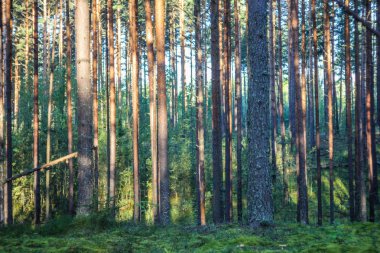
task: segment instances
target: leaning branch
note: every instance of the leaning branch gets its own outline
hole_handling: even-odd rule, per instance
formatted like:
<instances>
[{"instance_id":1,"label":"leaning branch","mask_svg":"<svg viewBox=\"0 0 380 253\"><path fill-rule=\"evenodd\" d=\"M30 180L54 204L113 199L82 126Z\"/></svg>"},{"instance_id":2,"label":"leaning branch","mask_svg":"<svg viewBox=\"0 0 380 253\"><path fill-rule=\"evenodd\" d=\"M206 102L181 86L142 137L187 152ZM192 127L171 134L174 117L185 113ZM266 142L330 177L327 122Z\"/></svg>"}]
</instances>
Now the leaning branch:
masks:
<instances>
[{"instance_id":1,"label":"leaning branch","mask_svg":"<svg viewBox=\"0 0 380 253\"><path fill-rule=\"evenodd\" d=\"M38 167L28 170L25 171L10 178L7 178L4 182L3 180L2 184L5 184L14 180L22 177L33 173L37 171L41 171L46 170L53 166L70 159L76 158L78 154L77 152L70 154L52 161L48 163Z\"/></svg>"},{"instance_id":2,"label":"leaning branch","mask_svg":"<svg viewBox=\"0 0 380 253\"><path fill-rule=\"evenodd\" d=\"M365 19L359 16L356 12L352 10L347 6L340 0L334 0L344 11L345 12L351 16L357 21L359 22L375 35L378 37L380 37L380 31L379 31L372 27L372 24Z\"/></svg>"}]
</instances>

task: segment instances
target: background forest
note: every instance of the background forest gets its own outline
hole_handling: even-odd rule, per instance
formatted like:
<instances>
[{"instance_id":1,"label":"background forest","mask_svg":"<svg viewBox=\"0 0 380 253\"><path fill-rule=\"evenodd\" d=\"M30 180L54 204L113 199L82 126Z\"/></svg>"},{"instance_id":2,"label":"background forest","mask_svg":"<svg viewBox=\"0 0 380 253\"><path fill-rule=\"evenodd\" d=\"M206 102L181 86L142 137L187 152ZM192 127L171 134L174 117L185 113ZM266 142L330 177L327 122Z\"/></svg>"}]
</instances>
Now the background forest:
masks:
<instances>
[{"instance_id":1,"label":"background forest","mask_svg":"<svg viewBox=\"0 0 380 253\"><path fill-rule=\"evenodd\" d=\"M0 242L0 251L33 251L112 252L188 251L213 252L300 250L323 251L377 251L380 246L379 208L378 184L380 108L380 1L362 0L287 0L153 0L55 0L1 0L0 157ZM167 229L157 225L170 225Z\"/></svg>"}]
</instances>

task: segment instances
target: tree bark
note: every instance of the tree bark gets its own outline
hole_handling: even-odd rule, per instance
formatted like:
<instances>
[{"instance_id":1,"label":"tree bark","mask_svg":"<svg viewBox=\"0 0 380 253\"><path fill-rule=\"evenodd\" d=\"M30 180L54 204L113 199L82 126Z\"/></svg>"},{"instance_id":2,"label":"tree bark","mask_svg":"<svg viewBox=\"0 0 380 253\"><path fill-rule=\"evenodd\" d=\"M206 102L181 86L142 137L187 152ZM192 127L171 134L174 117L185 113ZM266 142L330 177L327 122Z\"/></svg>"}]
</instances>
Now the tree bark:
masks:
<instances>
[{"instance_id":1,"label":"tree bark","mask_svg":"<svg viewBox=\"0 0 380 253\"><path fill-rule=\"evenodd\" d=\"M248 199L248 222L251 227L258 227L273 223L273 205L271 175L271 168L269 158L270 147L269 146L270 139L269 132L269 116L270 111L269 104L269 90L270 84L268 63L268 54L267 23L267 5L268 1L248 0L248 39L251 43L248 44L249 87L248 108L248 157L250 157L248 175L248 189L247 193Z\"/></svg>"},{"instance_id":2,"label":"tree bark","mask_svg":"<svg viewBox=\"0 0 380 253\"><path fill-rule=\"evenodd\" d=\"M4 151L5 148L4 133L5 120L4 115L4 86L3 79L4 75L3 56L3 41L4 40L0 39L0 166L0 177L3 181L5 177L5 166L4 160L5 162ZM0 224L3 224L5 222L4 217L4 198L5 200L4 191L4 187L0 185ZM0 1L0 38L2 38L3 34L3 3L4 2Z\"/></svg>"},{"instance_id":3,"label":"tree bark","mask_svg":"<svg viewBox=\"0 0 380 253\"><path fill-rule=\"evenodd\" d=\"M87 0L76 0L75 20L76 36L76 67L77 71L78 107L78 201L77 214L86 216L90 214L93 202L92 161L92 118L92 93L90 77L90 40L89 17L89 8Z\"/></svg>"},{"instance_id":4,"label":"tree bark","mask_svg":"<svg viewBox=\"0 0 380 253\"><path fill-rule=\"evenodd\" d=\"M167 115L167 109L166 104L167 100L166 93L165 60L165 18L166 14L165 7L165 0L156 0L155 5L156 44L157 50L157 77L158 99L158 151L159 149L158 157L159 175L160 181L159 192L160 202L159 200L160 208L159 212L160 216L159 220L161 224L166 225L170 224L170 194L169 179L168 156L168 138Z\"/></svg>"},{"instance_id":5,"label":"tree bark","mask_svg":"<svg viewBox=\"0 0 380 253\"><path fill-rule=\"evenodd\" d=\"M213 148L212 152L213 168L213 198L212 203L213 209L213 219L214 223L221 223L223 218L222 199L222 145L221 140L222 136L221 127L221 94L220 63L220 57L219 40L220 36L219 29L219 0L211 0L210 4L211 14L211 53L212 75L212 123L212 142Z\"/></svg>"},{"instance_id":6,"label":"tree bark","mask_svg":"<svg viewBox=\"0 0 380 253\"><path fill-rule=\"evenodd\" d=\"M180 0L180 42L181 62L181 79L182 91L182 95L183 111L182 109L183 115L181 116L185 117L185 115L187 108L187 94L186 87L185 60L185 30L184 23L185 13L184 8L185 8L184 4L184 0Z\"/></svg>"},{"instance_id":7,"label":"tree bark","mask_svg":"<svg viewBox=\"0 0 380 253\"><path fill-rule=\"evenodd\" d=\"M272 173L273 183L275 183L277 171L276 158L276 148L277 126L276 100L275 81L276 83L275 76L275 8L276 0L270 0L269 5L269 56L270 82L270 87L271 109L271 155Z\"/></svg>"}]
</instances>

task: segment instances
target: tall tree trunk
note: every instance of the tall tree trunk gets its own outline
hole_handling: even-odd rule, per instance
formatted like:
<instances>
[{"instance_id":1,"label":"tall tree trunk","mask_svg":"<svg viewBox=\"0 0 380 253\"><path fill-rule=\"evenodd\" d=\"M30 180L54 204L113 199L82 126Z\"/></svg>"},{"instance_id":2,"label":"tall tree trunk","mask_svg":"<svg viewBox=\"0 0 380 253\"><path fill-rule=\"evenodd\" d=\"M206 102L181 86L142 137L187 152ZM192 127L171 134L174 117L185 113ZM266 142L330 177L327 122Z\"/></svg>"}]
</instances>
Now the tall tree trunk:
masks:
<instances>
[{"instance_id":1,"label":"tall tree trunk","mask_svg":"<svg viewBox=\"0 0 380 253\"><path fill-rule=\"evenodd\" d=\"M377 198L377 183L378 185L377 172L376 145L375 138L374 110L374 92L373 69L372 46L372 34L370 30L366 29L366 99L365 97L366 105L366 130L367 152L367 156L369 179L369 221L374 222L375 220L375 206ZM366 0L365 3L367 21L371 22L371 0Z\"/></svg>"},{"instance_id":2,"label":"tall tree trunk","mask_svg":"<svg viewBox=\"0 0 380 253\"><path fill-rule=\"evenodd\" d=\"M237 171L237 209L238 221L242 223L242 213L243 209L242 196L242 96L241 73L241 57L240 34L240 0L234 0L235 26L235 81L236 103L237 111L236 109L237 127L237 140L236 149Z\"/></svg>"},{"instance_id":3,"label":"tall tree trunk","mask_svg":"<svg viewBox=\"0 0 380 253\"><path fill-rule=\"evenodd\" d=\"M138 83L139 79L139 55L138 48L137 25L138 11L137 0L133 0L129 2L130 34L131 55L132 59L132 88L133 96L132 94L133 126L133 163L134 185L134 221L139 223L140 219L140 196L139 173L139 144L138 146L139 135L139 87Z\"/></svg>"},{"instance_id":4,"label":"tall tree trunk","mask_svg":"<svg viewBox=\"0 0 380 253\"><path fill-rule=\"evenodd\" d=\"M92 135L92 93L90 77L90 49L89 8L87 0L76 0L75 20L76 36L76 62L77 76L78 98L78 166L78 201L77 214L86 216L90 214L93 202L92 163L92 144L93 146Z\"/></svg>"},{"instance_id":5,"label":"tall tree trunk","mask_svg":"<svg viewBox=\"0 0 380 253\"><path fill-rule=\"evenodd\" d=\"M99 21L98 12L98 0L92 0L92 14L93 14L92 18L93 40L93 48L92 55L93 59L92 66L92 77L93 84L92 82L93 102L93 145L94 167L94 202L95 200L94 207L95 211L99 210L98 209L99 187L99 158L98 147L99 143L98 138L99 134L98 133L98 57L99 59L98 52L99 47L98 42L98 25Z\"/></svg>"},{"instance_id":6,"label":"tall tree trunk","mask_svg":"<svg viewBox=\"0 0 380 253\"><path fill-rule=\"evenodd\" d=\"M121 8L120 0L118 0L117 15L117 22L116 20L117 26L117 35L116 39L117 55L117 60L116 58L117 64L117 102L119 114L118 113L119 117L121 117L121 113L122 93L122 84L121 61L122 57L121 56Z\"/></svg>"},{"instance_id":7,"label":"tall tree trunk","mask_svg":"<svg viewBox=\"0 0 380 253\"><path fill-rule=\"evenodd\" d=\"M225 30L224 51L224 59L225 69L224 74L225 96L225 114L226 118L225 147L225 222L232 222L232 108L232 87L230 78L231 70L231 19L230 21L231 5L230 0L224 0L224 15L223 26Z\"/></svg>"},{"instance_id":8,"label":"tall tree trunk","mask_svg":"<svg viewBox=\"0 0 380 253\"><path fill-rule=\"evenodd\" d=\"M248 189L247 193L248 199L248 222L251 227L255 227L264 226L273 222L273 208L271 170L269 158L270 147L269 124L269 120L268 116L270 112L269 103L269 92L270 82L268 74L269 68L268 54L267 23L267 7L268 1L248 0L248 39L251 43L248 44L248 55L249 77L248 118L248 155L251 159L249 160L248 181Z\"/></svg>"},{"instance_id":9,"label":"tall tree trunk","mask_svg":"<svg viewBox=\"0 0 380 253\"><path fill-rule=\"evenodd\" d=\"M349 16L346 12L345 17L344 31L345 35L345 75L346 97L346 131L347 137L348 159L348 163L349 185L349 198L350 216L350 220L354 221L355 217L354 196L354 184L353 186L354 174L352 160L352 131L351 108L351 54L350 49L351 51L350 34L350 27ZM346 7L349 7L349 0L345 0Z\"/></svg>"},{"instance_id":10,"label":"tall tree trunk","mask_svg":"<svg viewBox=\"0 0 380 253\"><path fill-rule=\"evenodd\" d=\"M379 128L380 126L380 36L377 36L376 39L376 47L377 67L377 77L376 81L377 87L377 124ZM376 24L377 30L380 30L380 0L378 0L376 1L377 5L376 20Z\"/></svg>"},{"instance_id":11,"label":"tall tree trunk","mask_svg":"<svg viewBox=\"0 0 380 253\"><path fill-rule=\"evenodd\" d=\"M289 125L291 140L291 147L293 148L296 142L296 106L295 85L296 87L295 80L295 72L294 65L295 67L293 52L292 50L288 50L288 64L289 68L288 75L288 81L289 83L288 88L289 100L288 98L289 106ZM294 44L295 42L293 41L294 33L299 31L294 31L291 22L291 12L290 10L291 0L287 0L288 4L288 48L294 48Z\"/></svg>"},{"instance_id":12,"label":"tall tree trunk","mask_svg":"<svg viewBox=\"0 0 380 253\"><path fill-rule=\"evenodd\" d=\"M285 155L286 155L285 133L284 110L283 105L284 107L283 90L283 84L282 51L282 33L281 22L282 14L281 2L279 1L277 6L278 10L278 63L279 67L278 72L278 78L279 88L278 86L279 94L279 110L281 129L281 148L282 158L283 180L283 198L284 204L287 204L289 200L288 183L288 174Z\"/></svg>"},{"instance_id":13,"label":"tall tree trunk","mask_svg":"<svg viewBox=\"0 0 380 253\"><path fill-rule=\"evenodd\" d=\"M116 95L115 84L114 47L114 36L113 25L114 21L113 12L113 0L107 0L108 24L108 38L109 60L109 161L110 165L109 169L110 177L110 202L111 214L114 218L115 214L116 192Z\"/></svg>"},{"instance_id":14,"label":"tall tree trunk","mask_svg":"<svg viewBox=\"0 0 380 253\"><path fill-rule=\"evenodd\" d=\"M71 77L72 73L71 64L72 51L71 44L71 36L70 13L70 0L66 0L66 44L67 42L66 49L66 79L67 84L66 86L67 108L67 127L68 149L69 154L73 152L73 142L72 121L72 97L71 93L72 89L71 83L72 85ZM74 215L74 171L73 162L71 158L68 162L69 172L69 203L68 210L70 215Z\"/></svg>"},{"instance_id":15,"label":"tall tree trunk","mask_svg":"<svg viewBox=\"0 0 380 253\"><path fill-rule=\"evenodd\" d=\"M159 200L160 208L159 212L161 224L166 225L170 223L170 194L169 179L168 156L167 152L168 150L168 128L167 124L166 89L165 64L165 19L166 13L164 0L156 0L155 5L156 44L157 50L157 76L158 98L158 151L159 149L158 157L159 175L160 181L159 192L160 202Z\"/></svg>"},{"instance_id":16,"label":"tall tree trunk","mask_svg":"<svg viewBox=\"0 0 380 253\"><path fill-rule=\"evenodd\" d=\"M151 139L152 173L152 187L153 211L154 221L158 223L158 215L159 195L158 191L159 187L158 185L157 154L157 120L156 87L154 74L155 64L155 59L153 41L153 34L152 15L151 4L150 0L144 0L145 11L146 17L146 34L147 50L148 70L149 88L150 110L150 127Z\"/></svg>"},{"instance_id":17,"label":"tall tree trunk","mask_svg":"<svg viewBox=\"0 0 380 253\"><path fill-rule=\"evenodd\" d=\"M355 206L356 220L361 221L366 221L366 192L364 178L363 168L362 163L363 159L363 155L362 124L362 106L361 108L362 102L361 98L362 96L361 92L360 67L359 42L359 31L358 22L355 18L354 46L355 56L354 60L355 62ZM355 12L358 13L358 0L354 0Z\"/></svg>"},{"instance_id":18,"label":"tall tree trunk","mask_svg":"<svg viewBox=\"0 0 380 253\"><path fill-rule=\"evenodd\" d=\"M185 29L184 25L185 13L184 7L185 8L184 4L184 0L180 0L180 41L181 61L181 78L183 107L183 116L184 118L186 112L187 106L187 96L186 87L185 60Z\"/></svg>"},{"instance_id":19,"label":"tall tree trunk","mask_svg":"<svg viewBox=\"0 0 380 253\"><path fill-rule=\"evenodd\" d=\"M213 103L212 112L212 142L213 148L212 152L213 168L213 198L212 202L213 210L213 219L214 223L221 223L223 218L222 205L222 149L221 114L221 94L220 63L220 57L219 40L220 36L219 25L219 0L211 0L210 4L211 14L211 54L212 76L212 105Z\"/></svg>"},{"instance_id":20,"label":"tall tree trunk","mask_svg":"<svg viewBox=\"0 0 380 253\"><path fill-rule=\"evenodd\" d=\"M326 79L327 83L328 93L328 129L329 163L329 175L330 197L330 223L333 224L334 222L334 183L333 172L334 142L333 116L333 87L331 61L332 54L331 53L331 46L330 23L330 17L329 10L330 8L327 0L323 0L324 10L324 29L325 63Z\"/></svg>"},{"instance_id":21,"label":"tall tree trunk","mask_svg":"<svg viewBox=\"0 0 380 253\"><path fill-rule=\"evenodd\" d=\"M196 120L197 124L197 164L196 175L197 177L196 182L198 187L197 191L198 207L198 225L206 225L205 194L205 174L204 170L205 166L204 145L204 131L203 96L203 75L202 66L203 60L202 47L201 24L201 0L195 0L194 5L195 27L196 58L196 89L197 97L196 95L197 103L197 116Z\"/></svg>"},{"instance_id":22,"label":"tall tree trunk","mask_svg":"<svg viewBox=\"0 0 380 253\"><path fill-rule=\"evenodd\" d=\"M270 0L269 5L269 57L270 83L270 87L271 109L271 155L272 173L273 183L275 183L276 176L277 172L276 157L276 148L277 126L276 100L275 81L276 83L275 76L275 8L276 0Z\"/></svg>"},{"instance_id":23,"label":"tall tree trunk","mask_svg":"<svg viewBox=\"0 0 380 253\"><path fill-rule=\"evenodd\" d=\"M298 212L297 219L301 224L308 224L308 207L307 184L306 154L306 88L305 72L306 62L303 58L302 65L302 75L300 80L299 70L298 29L298 0L291 0L290 3L292 31L293 31L293 43L291 47L294 66L294 77L296 93L296 121L297 129L296 133L297 157L296 159L298 163L297 173L298 191L298 203L297 208ZM304 56L306 52L306 46L304 32L305 34L305 14L304 10L305 6L304 0L302 0L302 20L301 29L303 34L301 44L301 50Z\"/></svg>"},{"instance_id":24,"label":"tall tree trunk","mask_svg":"<svg viewBox=\"0 0 380 253\"><path fill-rule=\"evenodd\" d=\"M3 79L4 75L3 56L3 41L4 40L0 39L0 166L1 166L0 171L0 179L2 182L5 178L5 168L4 163L5 159L4 154L5 143L4 138L4 128L5 124L4 111L4 86ZM2 184L0 187L0 224L5 223L4 214L5 209L4 208L4 202L5 198L4 193L5 188ZM2 38L3 34L3 3L4 2L0 1L0 38Z\"/></svg>"}]
</instances>

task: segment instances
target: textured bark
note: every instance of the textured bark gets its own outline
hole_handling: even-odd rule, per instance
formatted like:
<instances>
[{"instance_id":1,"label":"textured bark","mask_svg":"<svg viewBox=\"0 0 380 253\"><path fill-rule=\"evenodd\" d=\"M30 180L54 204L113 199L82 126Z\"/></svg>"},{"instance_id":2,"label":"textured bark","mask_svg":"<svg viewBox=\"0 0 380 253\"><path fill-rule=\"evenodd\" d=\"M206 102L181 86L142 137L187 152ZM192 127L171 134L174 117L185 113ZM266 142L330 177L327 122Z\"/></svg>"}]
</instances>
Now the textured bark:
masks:
<instances>
[{"instance_id":1,"label":"textured bark","mask_svg":"<svg viewBox=\"0 0 380 253\"><path fill-rule=\"evenodd\" d=\"M158 99L158 149L159 151L158 156L159 176L160 180L159 193L160 200L159 203L160 207L159 214L160 215L159 219L161 224L166 225L170 224L170 189L169 184L168 151L168 141L167 110L167 106L165 68L165 18L166 14L165 7L165 0L156 0L155 5L155 19L157 56L157 77Z\"/></svg>"},{"instance_id":2,"label":"textured bark","mask_svg":"<svg viewBox=\"0 0 380 253\"><path fill-rule=\"evenodd\" d=\"M138 49L137 26L138 8L137 4L137 0L133 0L129 2L130 34L130 39L132 63L132 99L133 121L133 163L134 185L134 221L138 223L141 219L140 214L140 196L139 173L139 147L138 143L139 135L139 88L138 84L139 80L139 56Z\"/></svg>"},{"instance_id":3,"label":"textured bark","mask_svg":"<svg viewBox=\"0 0 380 253\"><path fill-rule=\"evenodd\" d=\"M203 57L202 47L201 26L201 17L200 13L201 7L201 0L195 0L194 3L195 30L196 70L196 89L197 97L196 95L197 116L196 120L197 124L197 162L196 177L197 175L196 183L198 187L197 191L198 213L198 225L206 225L205 194L205 174L204 169L205 169L204 138L204 129L203 98L203 73L202 69Z\"/></svg>"},{"instance_id":4,"label":"textured bark","mask_svg":"<svg viewBox=\"0 0 380 253\"><path fill-rule=\"evenodd\" d=\"M359 42L359 31L358 22L356 19L354 24L355 28L354 36L355 66L355 212L356 220L361 221L366 221L366 192L364 178L363 168L362 163L363 159L362 122L362 116L361 84L360 65ZM358 12L358 0L354 0L355 12Z\"/></svg>"},{"instance_id":5,"label":"textured bark","mask_svg":"<svg viewBox=\"0 0 380 253\"><path fill-rule=\"evenodd\" d=\"M355 218L354 195L354 184L353 186L354 175L352 157L352 135L351 102L351 54L350 49L351 51L350 34L350 27L349 16L347 13L345 16L344 32L345 38L345 75L346 97L346 132L348 156L348 163L349 185L349 197L350 219L353 222ZM349 4L349 0L345 0L345 4L348 8Z\"/></svg>"},{"instance_id":6,"label":"textured bark","mask_svg":"<svg viewBox=\"0 0 380 253\"><path fill-rule=\"evenodd\" d=\"M289 199L288 184L288 174L285 155L286 155L285 151L286 147L285 140L285 133L284 110L283 87L283 70L282 66L283 62L282 57L282 31L281 24L282 12L281 3L280 0L277 6L278 10L278 67L278 74L279 106L279 112L281 128L281 156L282 160L283 180L283 200L284 204L288 203Z\"/></svg>"},{"instance_id":7,"label":"textured bark","mask_svg":"<svg viewBox=\"0 0 380 253\"><path fill-rule=\"evenodd\" d=\"M149 89L150 111L150 127L151 139L152 173L152 198L154 222L158 222L158 206L159 202L158 197L159 196L158 192L159 186L158 188L157 154L157 115L156 92L156 86L154 77L155 61L153 42L153 36L152 13L150 0L144 0L145 11L146 17L146 33L147 49L148 71Z\"/></svg>"},{"instance_id":8,"label":"textured bark","mask_svg":"<svg viewBox=\"0 0 380 253\"><path fill-rule=\"evenodd\" d=\"M316 0L311 0L311 10L313 30L313 46L314 68L314 79L315 95L314 93L315 101L315 118L316 140L316 151L317 173L317 206L318 204L317 211L317 224L322 226L322 191L321 172L321 168L320 145L320 129L319 96L319 85L318 62L318 41L317 34L316 11Z\"/></svg>"},{"instance_id":9,"label":"textured bark","mask_svg":"<svg viewBox=\"0 0 380 253\"><path fill-rule=\"evenodd\" d=\"M268 42L266 30L267 24L267 1L252 0L248 0L248 41L250 41L248 48L249 81L248 114L248 157L250 157L248 171L248 189L247 193L248 199L248 222L251 227L257 227L266 225L273 222L273 203L272 194L271 171L269 156L270 149L269 144L270 140L269 131L269 116L270 111L269 104L269 92L270 82L268 64Z\"/></svg>"},{"instance_id":10,"label":"textured bark","mask_svg":"<svg viewBox=\"0 0 380 253\"><path fill-rule=\"evenodd\" d=\"M99 161L98 142L99 144L98 138L99 134L98 133L98 47L99 49L98 40L98 25L99 21L98 12L98 4L97 0L92 0L92 14L93 44L92 59L93 57L92 68L92 81L93 103L93 140L94 174L94 202L95 200L94 207L95 211L99 210L98 209L99 181Z\"/></svg>"},{"instance_id":11,"label":"textured bark","mask_svg":"<svg viewBox=\"0 0 380 253\"><path fill-rule=\"evenodd\" d=\"M212 202L213 210L213 219L214 223L221 223L223 218L222 205L222 145L221 140L222 136L221 127L221 102L220 58L219 40L220 36L219 27L219 0L211 0L210 4L211 14L211 54L212 76L212 126L212 142L213 148L212 152L213 168L213 198Z\"/></svg>"},{"instance_id":12,"label":"textured bark","mask_svg":"<svg viewBox=\"0 0 380 253\"><path fill-rule=\"evenodd\" d=\"M377 124L379 128L380 126L380 36L377 36L376 39L376 48L377 68L377 76L376 80L377 92ZM376 3L377 3L376 20L376 24L377 30L380 30L380 0L377 0Z\"/></svg>"},{"instance_id":13,"label":"textured bark","mask_svg":"<svg viewBox=\"0 0 380 253\"><path fill-rule=\"evenodd\" d=\"M334 222L334 183L333 185L334 180L333 176L334 140L333 117L333 89L332 72L331 63L332 65L331 56L332 58L331 49L330 21L330 17L329 10L330 8L327 0L323 0L324 10L324 32L325 60L325 64L326 78L328 91L327 95L328 101L328 135L329 157L329 175L330 197L330 223L333 224Z\"/></svg>"},{"instance_id":14,"label":"textured bark","mask_svg":"<svg viewBox=\"0 0 380 253\"><path fill-rule=\"evenodd\" d=\"M231 14L231 6L230 0L224 0L224 13L223 26L225 30L225 38L223 47L224 51L224 55L223 53L225 68L224 74L225 96L225 117L226 121L225 128L226 126L225 135L225 222L232 222L232 87L230 78L231 70L231 22L230 18Z\"/></svg>"},{"instance_id":15,"label":"textured bark","mask_svg":"<svg viewBox=\"0 0 380 253\"><path fill-rule=\"evenodd\" d=\"M33 39L34 43L33 54L34 67L33 94L33 166L38 168L39 144L39 121L38 92L38 5L37 0L35 0L33 6ZM34 211L34 223L39 225L40 221L41 210L40 189L40 176L38 170L34 174L34 206L35 204Z\"/></svg>"},{"instance_id":16,"label":"textured bark","mask_svg":"<svg viewBox=\"0 0 380 253\"><path fill-rule=\"evenodd\" d=\"M366 94L365 99L366 105L365 109L366 115L366 132L367 154L368 171L369 181L369 221L374 222L375 220L375 206L377 198L377 187L378 182L377 175L377 169L376 148L375 135L374 112L374 92L373 69L372 44L372 35L371 31L367 29L366 32ZM368 21L371 22L371 0L365 0L366 16Z\"/></svg>"},{"instance_id":17,"label":"textured bark","mask_svg":"<svg viewBox=\"0 0 380 253\"><path fill-rule=\"evenodd\" d=\"M68 153L72 153L73 149L73 142L72 121L72 98L71 91L72 93L71 78L72 73L71 64L72 51L71 44L71 36L70 13L70 0L66 0L66 44L67 42L66 49L66 69L67 81L66 88L67 110L67 127L68 149ZM70 215L74 215L74 171L73 162L71 159L68 161L69 173L69 203L68 210Z\"/></svg>"},{"instance_id":18,"label":"textured bark","mask_svg":"<svg viewBox=\"0 0 380 253\"><path fill-rule=\"evenodd\" d=\"M90 214L93 202L92 161L92 147L93 143L92 138L92 93L90 77L90 40L89 17L89 8L87 0L76 0L75 20L76 36L76 67L77 71L78 107L78 200L77 215L88 215Z\"/></svg>"},{"instance_id":19,"label":"textured bark","mask_svg":"<svg viewBox=\"0 0 380 253\"><path fill-rule=\"evenodd\" d=\"M269 3L269 55L270 83L270 87L271 109L271 155L272 173L273 183L275 183L276 176L277 172L276 157L276 153L277 121L276 105L275 74L275 8L276 0L270 0Z\"/></svg>"},{"instance_id":20,"label":"textured bark","mask_svg":"<svg viewBox=\"0 0 380 253\"><path fill-rule=\"evenodd\" d=\"M4 75L3 56L3 41L4 40L0 39L0 167L0 179L3 181L5 178L5 166L4 160L5 162L4 152L5 148L4 133L5 120L4 115L4 84L3 80ZM0 224L3 224L5 222L4 217L4 187L0 185ZM0 36L2 39L3 31L3 3L4 2L0 1Z\"/></svg>"},{"instance_id":21,"label":"textured bark","mask_svg":"<svg viewBox=\"0 0 380 253\"><path fill-rule=\"evenodd\" d=\"M295 42L293 41L294 33L299 31L294 31L291 22L291 13L290 8L291 4L290 0L287 0L288 4L288 49L289 47L288 54L288 64L289 68L288 73L288 91L289 97L288 101L289 105L289 125L291 140L291 147L294 147L296 140L296 128L297 130L296 123L296 106L295 85L296 87L295 80L295 75L293 50Z\"/></svg>"},{"instance_id":22,"label":"textured bark","mask_svg":"<svg viewBox=\"0 0 380 253\"><path fill-rule=\"evenodd\" d=\"M237 138L236 150L237 170L237 211L238 221L242 222L243 203L242 202L242 95L241 72L241 57L240 34L240 4L239 0L234 0L235 26L235 84L236 100L236 104Z\"/></svg>"},{"instance_id":23,"label":"textured bark","mask_svg":"<svg viewBox=\"0 0 380 253\"><path fill-rule=\"evenodd\" d=\"M110 201L111 215L114 216L115 214L116 198L116 100L115 77L115 68L114 39L113 22L114 24L113 4L113 0L107 0L108 26L108 38L109 60L109 118L109 162L110 184L110 190L109 197Z\"/></svg>"}]
</instances>

